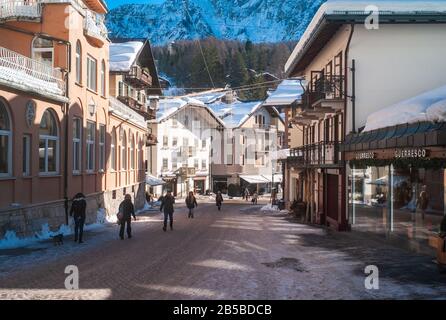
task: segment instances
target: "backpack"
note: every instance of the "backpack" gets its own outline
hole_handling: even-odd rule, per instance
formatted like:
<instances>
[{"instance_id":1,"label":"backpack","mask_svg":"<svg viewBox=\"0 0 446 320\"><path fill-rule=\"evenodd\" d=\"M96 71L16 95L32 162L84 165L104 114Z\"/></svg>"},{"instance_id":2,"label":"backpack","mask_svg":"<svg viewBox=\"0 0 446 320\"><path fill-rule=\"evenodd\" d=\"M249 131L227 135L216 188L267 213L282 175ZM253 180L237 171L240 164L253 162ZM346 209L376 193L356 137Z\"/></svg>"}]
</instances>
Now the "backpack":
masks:
<instances>
[{"instance_id":1,"label":"backpack","mask_svg":"<svg viewBox=\"0 0 446 320\"><path fill-rule=\"evenodd\" d=\"M119 210L117 214L117 219L119 225L121 221L124 217L123 208L122 203L119 207Z\"/></svg>"}]
</instances>

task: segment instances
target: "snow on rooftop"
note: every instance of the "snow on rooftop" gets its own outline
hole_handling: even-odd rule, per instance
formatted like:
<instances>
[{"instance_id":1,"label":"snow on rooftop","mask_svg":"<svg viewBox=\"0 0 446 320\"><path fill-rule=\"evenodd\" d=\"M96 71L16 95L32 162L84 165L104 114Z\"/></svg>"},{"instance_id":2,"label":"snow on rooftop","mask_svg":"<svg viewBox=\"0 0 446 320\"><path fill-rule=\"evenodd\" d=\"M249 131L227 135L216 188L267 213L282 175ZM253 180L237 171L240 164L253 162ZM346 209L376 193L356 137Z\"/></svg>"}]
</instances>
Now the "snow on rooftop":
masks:
<instances>
[{"instance_id":1,"label":"snow on rooftop","mask_svg":"<svg viewBox=\"0 0 446 320\"><path fill-rule=\"evenodd\" d=\"M428 1L410 0L395 0L391 1L387 0L376 0L372 1L354 0L347 1L341 0L329 0L321 5L291 54L285 65L285 72L289 72L294 63L306 46L317 27L323 19L325 15L334 14L341 12L345 13L352 12L370 12L370 5L377 6L380 12L393 13L409 13L418 14L423 12L432 13L446 13L446 0L432 0Z\"/></svg>"},{"instance_id":2,"label":"snow on rooftop","mask_svg":"<svg viewBox=\"0 0 446 320\"><path fill-rule=\"evenodd\" d=\"M276 90L271 92L268 97L265 101L264 105L290 105L295 101L300 99L303 92L303 90L299 80L283 80L279 85Z\"/></svg>"},{"instance_id":3,"label":"snow on rooftop","mask_svg":"<svg viewBox=\"0 0 446 320\"><path fill-rule=\"evenodd\" d=\"M242 124L259 108L262 103L258 101L252 102L242 102L238 101L231 104L222 103L218 102L219 103L208 104L208 107L212 109L223 121L226 127L230 128L234 128L238 127Z\"/></svg>"},{"instance_id":4,"label":"snow on rooftop","mask_svg":"<svg viewBox=\"0 0 446 320\"><path fill-rule=\"evenodd\" d=\"M135 60L138 53L141 49L144 43L140 41L128 41L130 42L116 43L111 43L109 51L110 59L110 71L129 71L131 66Z\"/></svg>"},{"instance_id":5,"label":"snow on rooftop","mask_svg":"<svg viewBox=\"0 0 446 320\"><path fill-rule=\"evenodd\" d=\"M364 132L401 124L408 123L414 123L424 121L431 121L433 122L446 121L446 85L433 90L432 90L382 109L373 113L368 116Z\"/></svg>"},{"instance_id":6,"label":"snow on rooftop","mask_svg":"<svg viewBox=\"0 0 446 320\"><path fill-rule=\"evenodd\" d=\"M221 98L227 94L224 92L205 92L205 93L194 95L192 97L206 104L212 103Z\"/></svg>"}]
</instances>

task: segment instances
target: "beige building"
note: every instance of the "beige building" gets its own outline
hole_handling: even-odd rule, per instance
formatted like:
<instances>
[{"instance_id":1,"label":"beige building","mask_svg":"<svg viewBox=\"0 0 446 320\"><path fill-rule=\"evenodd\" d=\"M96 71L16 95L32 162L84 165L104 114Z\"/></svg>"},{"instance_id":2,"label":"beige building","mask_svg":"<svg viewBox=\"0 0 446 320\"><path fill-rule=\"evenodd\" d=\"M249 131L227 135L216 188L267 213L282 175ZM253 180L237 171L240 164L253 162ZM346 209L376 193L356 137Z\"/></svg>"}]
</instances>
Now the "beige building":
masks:
<instances>
[{"instance_id":1,"label":"beige building","mask_svg":"<svg viewBox=\"0 0 446 320\"><path fill-rule=\"evenodd\" d=\"M307 204L306 217L308 221L332 226L340 230L348 229L351 222L348 215L346 168L340 148L340 144L348 133L360 130L365 126L367 117L370 113L389 105L444 84L446 44L445 13L445 1L408 2L378 1L375 13L368 3L361 1L346 2L328 2L321 6L285 65L285 71L290 76L304 77L307 89L302 96L302 102L294 111L290 111L288 117L294 125L292 135L300 136L298 132L303 132L303 142L290 145L294 149L290 158L295 163L294 170L299 172L300 181L297 185L297 198ZM371 13L374 19L370 22Z\"/></svg>"}]
</instances>

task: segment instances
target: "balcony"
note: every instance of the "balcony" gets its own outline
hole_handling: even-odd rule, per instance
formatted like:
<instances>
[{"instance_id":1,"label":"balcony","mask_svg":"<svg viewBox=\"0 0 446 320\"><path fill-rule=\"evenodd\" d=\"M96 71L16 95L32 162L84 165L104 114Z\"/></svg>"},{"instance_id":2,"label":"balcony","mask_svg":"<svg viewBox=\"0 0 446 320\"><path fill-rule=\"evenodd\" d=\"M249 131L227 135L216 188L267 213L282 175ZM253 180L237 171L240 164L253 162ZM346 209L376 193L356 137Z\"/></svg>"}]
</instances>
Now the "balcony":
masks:
<instances>
[{"instance_id":1,"label":"balcony","mask_svg":"<svg viewBox=\"0 0 446 320\"><path fill-rule=\"evenodd\" d=\"M143 108L143 104L136 99L136 98L126 95L124 95L120 93L118 97L118 100L122 101L121 102L134 109L145 111Z\"/></svg>"},{"instance_id":2,"label":"balcony","mask_svg":"<svg viewBox=\"0 0 446 320\"><path fill-rule=\"evenodd\" d=\"M65 96L66 88L62 71L54 68L48 65L22 55L18 53L2 47L0 47L0 84L20 90L32 92L36 94L48 97L65 102L67 100Z\"/></svg>"},{"instance_id":3,"label":"balcony","mask_svg":"<svg viewBox=\"0 0 446 320\"><path fill-rule=\"evenodd\" d=\"M133 110L129 107L113 97L109 97L109 112L129 122L145 129L147 128L147 124L145 118L137 112Z\"/></svg>"},{"instance_id":4,"label":"balcony","mask_svg":"<svg viewBox=\"0 0 446 320\"><path fill-rule=\"evenodd\" d=\"M130 84L132 86L137 89L141 89L145 87L150 87L152 84L152 77L151 77L149 72L146 70L137 65L133 65L135 66L132 66L129 72L126 76L125 78L126 82Z\"/></svg>"},{"instance_id":5,"label":"balcony","mask_svg":"<svg viewBox=\"0 0 446 320\"><path fill-rule=\"evenodd\" d=\"M33 21L40 22L42 12L41 3L40 1L32 0L0 0L0 22L13 21Z\"/></svg>"},{"instance_id":6,"label":"balcony","mask_svg":"<svg viewBox=\"0 0 446 320\"><path fill-rule=\"evenodd\" d=\"M331 141L327 142L324 141L292 149L290 149L290 156L288 157L288 161L293 162L302 167L325 167L338 166L341 158L340 147L339 142L335 142Z\"/></svg>"},{"instance_id":7,"label":"balcony","mask_svg":"<svg viewBox=\"0 0 446 320\"><path fill-rule=\"evenodd\" d=\"M312 105L314 107L327 107L336 110L342 110L344 106L344 96L345 98L344 86L345 76L333 75L331 76L323 76L316 81L314 86L315 100Z\"/></svg>"},{"instance_id":8,"label":"balcony","mask_svg":"<svg viewBox=\"0 0 446 320\"><path fill-rule=\"evenodd\" d=\"M84 29L84 34L89 40L93 44L98 47L102 47L108 39L108 31L105 25L104 20L104 16L89 10L85 10Z\"/></svg>"},{"instance_id":9,"label":"balcony","mask_svg":"<svg viewBox=\"0 0 446 320\"><path fill-rule=\"evenodd\" d=\"M152 134L154 133L149 133L147 136L146 142L146 146L149 147L149 146L153 146L157 145L158 141L156 135Z\"/></svg>"}]
</instances>

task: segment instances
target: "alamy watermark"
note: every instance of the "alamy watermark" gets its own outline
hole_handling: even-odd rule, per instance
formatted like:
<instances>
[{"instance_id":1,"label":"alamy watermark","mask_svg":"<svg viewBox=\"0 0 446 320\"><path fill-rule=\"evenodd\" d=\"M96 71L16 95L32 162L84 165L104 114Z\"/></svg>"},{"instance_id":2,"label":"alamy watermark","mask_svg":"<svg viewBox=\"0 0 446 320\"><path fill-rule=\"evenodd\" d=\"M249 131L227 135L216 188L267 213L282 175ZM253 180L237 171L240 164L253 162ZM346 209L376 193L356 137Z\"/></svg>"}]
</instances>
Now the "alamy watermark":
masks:
<instances>
[{"instance_id":1,"label":"alamy watermark","mask_svg":"<svg viewBox=\"0 0 446 320\"><path fill-rule=\"evenodd\" d=\"M375 265L368 265L367 267L366 265L364 272L366 275L366 277L364 281L365 288L368 290L379 290L379 270L377 266Z\"/></svg>"},{"instance_id":2,"label":"alamy watermark","mask_svg":"<svg viewBox=\"0 0 446 320\"><path fill-rule=\"evenodd\" d=\"M69 275L65 278L64 286L65 285L66 290L79 290L79 270L77 266L73 265L67 265L65 269L64 273Z\"/></svg>"}]
</instances>

